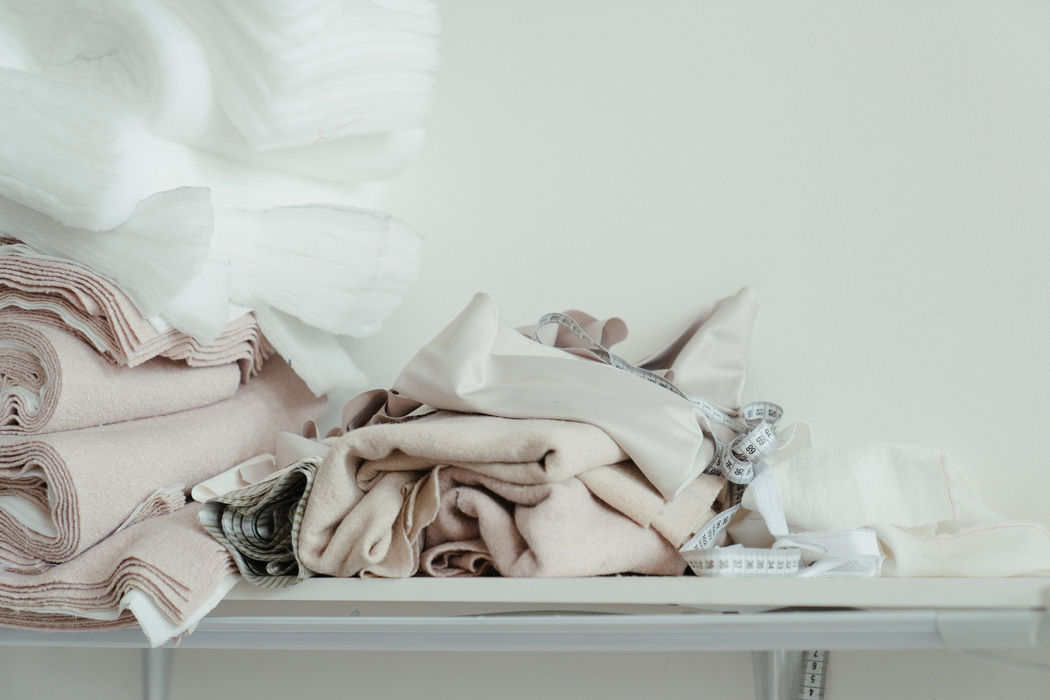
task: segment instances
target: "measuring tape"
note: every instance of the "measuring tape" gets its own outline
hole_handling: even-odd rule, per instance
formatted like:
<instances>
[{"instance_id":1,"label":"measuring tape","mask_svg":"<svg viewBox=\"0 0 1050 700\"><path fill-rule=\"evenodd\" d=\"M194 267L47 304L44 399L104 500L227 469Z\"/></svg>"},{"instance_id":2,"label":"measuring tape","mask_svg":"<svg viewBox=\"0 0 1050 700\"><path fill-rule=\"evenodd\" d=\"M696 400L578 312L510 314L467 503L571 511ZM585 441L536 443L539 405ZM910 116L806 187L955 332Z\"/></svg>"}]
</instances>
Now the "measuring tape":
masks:
<instances>
[{"instance_id":1,"label":"measuring tape","mask_svg":"<svg viewBox=\"0 0 1050 700\"><path fill-rule=\"evenodd\" d=\"M802 678L798 696L799 700L823 700L825 693L826 676L829 652L825 650L805 652L802 662Z\"/></svg>"},{"instance_id":2,"label":"measuring tape","mask_svg":"<svg viewBox=\"0 0 1050 700\"><path fill-rule=\"evenodd\" d=\"M745 486L754 479L756 466L778 446L777 434L785 411L778 405L770 402L754 402L744 405L735 417L700 396L687 395L664 376L633 365L613 353L589 336L576 320L564 313L549 313L539 319L530 337L541 344L540 330L550 324L557 324L574 334L598 360L659 386L687 400L699 409L713 425L725 427L738 435L726 443L715 430L706 430L715 443L714 455L703 473L724 477L728 480L727 499L730 507L711 520L678 550L695 574L702 576L725 577L784 577L797 575L802 567L802 550L796 546L771 549L746 548L741 546L719 547L715 544L737 511Z\"/></svg>"},{"instance_id":3,"label":"measuring tape","mask_svg":"<svg viewBox=\"0 0 1050 700\"><path fill-rule=\"evenodd\" d=\"M717 541L739 509L738 504L719 513L678 550L693 572L698 576L715 577L785 577L797 575L802 566L801 549L792 547L773 549L748 548L738 545L727 547L716 547Z\"/></svg>"},{"instance_id":4,"label":"measuring tape","mask_svg":"<svg viewBox=\"0 0 1050 700\"><path fill-rule=\"evenodd\" d=\"M635 366L613 353L589 336L586 332L570 315L555 312L541 316L531 335L533 341L542 343L539 330L550 324L556 324L565 328L582 341L596 358L609 365L657 385L685 399L701 410L712 423L729 428L740 435L727 444L712 430L711 435L715 443L715 454L704 473L723 477L735 484L747 484L754 478L754 466L777 447L776 434L783 416L783 409L776 404L768 402L753 402L743 406L738 417L730 415L702 397L687 395L666 378L654 372Z\"/></svg>"}]
</instances>

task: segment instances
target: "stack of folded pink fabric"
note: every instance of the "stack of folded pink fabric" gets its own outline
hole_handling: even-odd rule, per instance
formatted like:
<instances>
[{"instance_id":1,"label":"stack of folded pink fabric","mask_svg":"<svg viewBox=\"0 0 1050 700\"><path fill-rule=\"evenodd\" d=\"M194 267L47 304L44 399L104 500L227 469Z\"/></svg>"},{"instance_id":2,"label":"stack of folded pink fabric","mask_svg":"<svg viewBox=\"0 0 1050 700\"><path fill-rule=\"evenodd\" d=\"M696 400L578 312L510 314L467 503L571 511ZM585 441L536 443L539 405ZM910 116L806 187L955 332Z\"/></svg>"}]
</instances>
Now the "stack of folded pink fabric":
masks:
<instances>
[{"instance_id":1,"label":"stack of folded pink fabric","mask_svg":"<svg viewBox=\"0 0 1050 700\"><path fill-rule=\"evenodd\" d=\"M142 316L117 287L81 265L42 257L19 243L0 245L0 474L0 623L37 628L124 626L140 621L155 642L182 631L227 589L234 568L228 554L198 525L195 506L187 508L185 491L251 456L271 450L278 431L299 431L304 422L318 418L324 405L282 359L273 355L250 313L232 320L213 343L205 344L171 328L159 328Z\"/></svg>"}]
</instances>

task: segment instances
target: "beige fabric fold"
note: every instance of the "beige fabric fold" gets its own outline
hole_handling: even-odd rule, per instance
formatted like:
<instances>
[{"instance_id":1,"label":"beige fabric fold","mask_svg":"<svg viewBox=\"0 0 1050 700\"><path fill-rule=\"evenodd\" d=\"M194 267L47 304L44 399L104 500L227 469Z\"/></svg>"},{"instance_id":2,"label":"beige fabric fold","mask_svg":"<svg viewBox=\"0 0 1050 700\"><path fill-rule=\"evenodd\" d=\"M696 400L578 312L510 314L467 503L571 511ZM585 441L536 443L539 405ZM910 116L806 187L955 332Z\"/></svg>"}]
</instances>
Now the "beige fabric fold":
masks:
<instances>
[{"instance_id":1,"label":"beige fabric fold","mask_svg":"<svg viewBox=\"0 0 1050 700\"><path fill-rule=\"evenodd\" d=\"M391 388L400 396L435 408L516 418L542 418L588 422L603 429L618 443L666 499L673 499L707 467L714 453L714 441L702 431L711 424L700 408L669 389L601 361L583 356L577 349L548 347L523 335L501 319L491 298L479 293L461 314L410 360ZM753 291L746 289L721 303L695 323L671 349L654 360L650 370L669 370L688 381L684 392L707 398L732 411L740 408L745 362L757 309Z\"/></svg>"},{"instance_id":2,"label":"beige fabric fold","mask_svg":"<svg viewBox=\"0 0 1050 700\"><path fill-rule=\"evenodd\" d=\"M431 576L457 576L484 573L484 560L503 577L580 577L628 573L671 576L682 574L687 566L675 547L652 528L643 527L598 500L578 477L555 483L526 485L507 482L463 468L453 467L438 469L441 504L435 521L426 528L420 568ZM469 561L469 568L461 568L464 557Z\"/></svg>"},{"instance_id":3,"label":"beige fabric fold","mask_svg":"<svg viewBox=\"0 0 1050 700\"><path fill-rule=\"evenodd\" d=\"M209 405L231 397L241 384L241 370L236 363L196 368L165 358L154 358L134 367L119 367L106 359L81 338L45 324L14 321L0 310L0 435L51 433L167 414Z\"/></svg>"},{"instance_id":4,"label":"beige fabric fold","mask_svg":"<svg viewBox=\"0 0 1050 700\"><path fill-rule=\"evenodd\" d=\"M0 495L40 508L53 522L55 533L42 532L24 526L7 505L0 503L0 564L12 571L39 572L53 564L67 561L114 531L157 489L179 484L187 488L273 446L274 434L280 431L298 432L305 420L316 419L324 409L324 401L315 397L282 360L273 358L257 378L224 401L196 409L107 425L30 437L0 437Z\"/></svg>"},{"instance_id":5,"label":"beige fabric fold","mask_svg":"<svg viewBox=\"0 0 1050 700\"><path fill-rule=\"evenodd\" d=\"M632 462L622 462L582 472L577 477L595 497L640 525L657 531L677 549L683 544L716 514L716 503L726 483L726 479L703 473L685 487L672 502L660 495Z\"/></svg>"},{"instance_id":6,"label":"beige fabric fold","mask_svg":"<svg viewBox=\"0 0 1050 700\"><path fill-rule=\"evenodd\" d=\"M440 411L407 421L359 427L336 441L320 464L303 520L298 549L304 565L312 571L333 576L410 576L419 568L424 529L428 550L425 571L437 576L495 571L514 576L560 576L634 572L673 574L685 569L674 542L688 538L714 515L711 508L724 480L704 475L683 490L681 506L669 503L659 495L606 432L588 423L543 419L518 419ZM608 550L584 556L578 550L589 541ZM456 567L432 563L442 557L462 563ZM594 527L594 536L579 530L583 524ZM485 521L485 528L470 526L470 521ZM469 500L476 504L469 509L458 508ZM520 524L512 515L520 505ZM599 543L602 533L617 533ZM499 505L507 517L497 517Z\"/></svg>"},{"instance_id":7,"label":"beige fabric fold","mask_svg":"<svg viewBox=\"0 0 1050 700\"><path fill-rule=\"evenodd\" d=\"M0 245L0 307L11 320L32 320L76 333L115 363L133 367L159 356L199 367L238 363L245 381L259 371L272 350L261 333L253 314L246 314L230 321L215 341L205 344L175 329L159 329L139 312L132 302L116 285L75 263L39 255L20 244Z\"/></svg>"},{"instance_id":8,"label":"beige fabric fold","mask_svg":"<svg viewBox=\"0 0 1050 700\"><path fill-rule=\"evenodd\" d=\"M190 504L173 513L150 519L113 535L71 560L37 574L22 574L0 570L0 624L27 629L56 630L115 628L133 626L136 620L128 613L120 613L122 600L134 589L145 593L167 620L177 626L189 619L212 595L221 583L235 568L226 550L203 530L197 521L198 504ZM109 616L117 619L99 620L98 616Z\"/></svg>"}]
</instances>

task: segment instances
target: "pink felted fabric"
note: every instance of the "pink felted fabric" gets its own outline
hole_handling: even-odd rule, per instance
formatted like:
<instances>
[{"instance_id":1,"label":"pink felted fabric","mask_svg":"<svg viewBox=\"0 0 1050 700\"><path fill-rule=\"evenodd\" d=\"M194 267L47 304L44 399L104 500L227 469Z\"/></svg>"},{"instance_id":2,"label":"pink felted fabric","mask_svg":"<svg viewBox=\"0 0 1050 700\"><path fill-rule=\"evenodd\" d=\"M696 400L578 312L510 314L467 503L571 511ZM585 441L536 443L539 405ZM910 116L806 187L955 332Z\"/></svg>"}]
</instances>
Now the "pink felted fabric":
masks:
<instances>
[{"instance_id":1,"label":"pink felted fabric","mask_svg":"<svg viewBox=\"0 0 1050 700\"><path fill-rule=\"evenodd\" d=\"M119 365L135 366L159 356L182 362L192 366L209 366L239 363L244 381L259 371L272 350L261 333L253 315L247 314L230 321L218 337L207 344L174 329L161 330L141 314L131 301L117 286L79 264L31 254L24 245L8 244L0 247L0 306L11 320L32 320L75 333L89 342L100 352Z\"/></svg>"},{"instance_id":2,"label":"pink felted fabric","mask_svg":"<svg viewBox=\"0 0 1050 700\"><path fill-rule=\"evenodd\" d=\"M231 397L240 385L241 371L236 363L196 368L165 358L154 358L134 367L119 367L106 359L82 339L53 327L39 323L12 321L0 310L0 435L34 434L65 431L166 414L209 405Z\"/></svg>"},{"instance_id":3,"label":"pink felted fabric","mask_svg":"<svg viewBox=\"0 0 1050 700\"><path fill-rule=\"evenodd\" d=\"M198 504L192 503L171 514L150 519L115 534L71 560L33 575L0 570L0 624L27 629L51 630L94 629L133 626L136 620L127 613L119 615L123 598L134 589L145 593L167 620L177 626L187 620L211 597L225 577L236 570L226 550L203 530L197 521ZM117 619L101 620L90 617L108 616Z\"/></svg>"},{"instance_id":4,"label":"pink felted fabric","mask_svg":"<svg viewBox=\"0 0 1050 700\"><path fill-rule=\"evenodd\" d=\"M110 534L158 489L179 485L187 488L273 446L274 435L280 431L298 432L305 420L316 419L324 409L324 401L315 397L283 361L274 357L257 378L224 401L196 409L107 425L30 437L0 437L0 494L36 508L53 521L54 532L44 532L25 527L6 505L0 502L0 563L10 571L39 572L56 563L66 562Z\"/></svg>"},{"instance_id":5,"label":"pink felted fabric","mask_svg":"<svg viewBox=\"0 0 1050 700\"><path fill-rule=\"evenodd\" d=\"M436 576L496 571L513 576L567 576L630 572L674 574L685 570L672 542L686 539L712 517L711 507L724 480L704 475L684 489L680 508L658 494L606 432L588 423L543 419L514 419L440 411L412 420L356 428L335 442L319 467L300 531L299 552L305 566L315 572L337 576L410 576L419 569L424 537L429 553L423 570ZM441 557L461 564L434 564ZM591 545L605 549L589 554Z\"/></svg>"},{"instance_id":6,"label":"pink felted fabric","mask_svg":"<svg viewBox=\"0 0 1050 700\"><path fill-rule=\"evenodd\" d=\"M516 577L576 577L628 573L660 575L681 575L687 565L674 546L653 529L643 527L598 500L578 477L555 483L524 485L503 481L463 468L450 467L439 469L440 507L435 521L426 528L420 570L432 576L470 575L485 572L484 561L501 575ZM468 568L463 568L463 559L469 561Z\"/></svg>"}]
</instances>

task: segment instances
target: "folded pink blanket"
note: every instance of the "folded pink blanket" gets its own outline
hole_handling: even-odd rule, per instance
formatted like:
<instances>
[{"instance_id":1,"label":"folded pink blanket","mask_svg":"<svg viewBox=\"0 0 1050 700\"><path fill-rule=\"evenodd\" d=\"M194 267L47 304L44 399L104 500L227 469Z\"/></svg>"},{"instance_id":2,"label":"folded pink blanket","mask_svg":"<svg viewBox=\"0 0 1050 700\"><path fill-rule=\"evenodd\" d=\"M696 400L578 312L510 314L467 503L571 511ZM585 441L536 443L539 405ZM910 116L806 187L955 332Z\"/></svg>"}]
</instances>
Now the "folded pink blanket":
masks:
<instances>
[{"instance_id":1,"label":"folded pink blanket","mask_svg":"<svg viewBox=\"0 0 1050 700\"><path fill-rule=\"evenodd\" d=\"M133 591L144 593L166 620L176 627L184 623L206 603L227 576L236 571L225 549L202 529L197 521L198 504L190 504L171 514L150 519L115 534L69 561L33 575L0 571L0 624L19 628L45 630L97 629L133 626L136 619L120 609L128 604L126 596Z\"/></svg>"},{"instance_id":2,"label":"folded pink blanket","mask_svg":"<svg viewBox=\"0 0 1050 700\"><path fill-rule=\"evenodd\" d=\"M28 319L74 332L118 365L136 366L158 355L194 366L210 366L238 362L245 380L258 371L272 350L262 335L254 316L247 314L229 322L220 335L210 343L203 343L175 329L159 329L141 314L131 301L116 285L75 263L38 255L22 244L5 244L0 240L0 306L12 320Z\"/></svg>"},{"instance_id":3,"label":"folded pink blanket","mask_svg":"<svg viewBox=\"0 0 1050 700\"><path fill-rule=\"evenodd\" d=\"M516 419L441 411L416 419L357 428L335 442L319 466L303 519L298 544L303 565L313 572L337 576L411 576L418 571L423 554L424 571L439 576L494 570L509 576L575 576L633 572L679 574L686 568L675 548L715 515L711 508L724 482L720 477L701 475L672 503L661 497L606 432L588 423L543 419ZM460 565L464 557L473 560L475 567Z\"/></svg>"},{"instance_id":4,"label":"folded pink blanket","mask_svg":"<svg viewBox=\"0 0 1050 700\"><path fill-rule=\"evenodd\" d=\"M241 371L236 363L196 368L165 358L154 358L134 367L117 367L79 337L44 324L11 320L4 311L0 311L0 435L51 433L167 414L212 404L232 396L240 385Z\"/></svg>"},{"instance_id":5,"label":"folded pink blanket","mask_svg":"<svg viewBox=\"0 0 1050 700\"><path fill-rule=\"evenodd\" d=\"M32 573L71 559L107 536L128 519L143 517L141 505L146 501L154 511L169 509L172 498L156 491L177 486L176 493L218 473L247 458L272 449L275 432L284 431L298 432L306 419L317 419L324 406L281 359L273 358L258 377L224 401L192 410L95 427L30 437L0 437L0 565L11 571Z\"/></svg>"}]
</instances>

